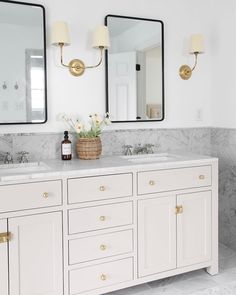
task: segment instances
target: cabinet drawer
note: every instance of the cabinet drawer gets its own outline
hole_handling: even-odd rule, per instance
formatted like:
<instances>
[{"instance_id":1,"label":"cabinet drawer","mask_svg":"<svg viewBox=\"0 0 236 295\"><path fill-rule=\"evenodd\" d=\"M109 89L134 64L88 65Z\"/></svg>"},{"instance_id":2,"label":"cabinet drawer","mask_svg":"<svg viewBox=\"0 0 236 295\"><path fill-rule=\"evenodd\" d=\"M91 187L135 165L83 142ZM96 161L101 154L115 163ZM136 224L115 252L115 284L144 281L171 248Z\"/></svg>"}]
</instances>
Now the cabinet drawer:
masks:
<instances>
[{"instance_id":1,"label":"cabinet drawer","mask_svg":"<svg viewBox=\"0 0 236 295\"><path fill-rule=\"evenodd\" d=\"M84 292L104 287L115 284L133 280L133 258L129 258L112 262L79 269L72 270L69 272L70 288L70 295L75 295Z\"/></svg>"},{"instance_id":2,"label":"cabinet drawer","mask_svg":"<svg viewBox=\"0 0 236 295\"><path fill-rule=\"evenodd\" d=\"M39 182L31 183L17 184L0 186L0 201L1 207L0 212L7 211L13 211L26 209L30 209L44 207L60 205L62 204L62 183L59 179L55 181Z\"/></svg>"},{"instance_id":3,"label":"cabinet drawer","mask_svg":"<svg viewBox=\"0 0 236 295\"><path fill-rule=\"evenodd\" d=\"M158 192L175 190L182 189L199 187L210 186L212 181L211 180L211 166L200 166L196 167L173 169L163 170L140 172L138 174L138 194L140 195L154 193Z\"/></svg>"},{"instance_id":4,"label":"cabinet drawer","mask_svg":"<svg viewBox=\"0 0 236 295\"><path fill-rule=\"evenodd\" d=\"M113 175L90 177L71 179L68 180L68 203L76 203L113 198L124 197L132 196L132 174L125 174Z\"/></svg>"},{"instance_id":5,"label":"cabinet drawer","mask_svg":"<svg viewBox=\"0 0 236 295\"><path fill-rule=\"evenodd\" d=\"M112 204L93 207L89 207L69 210L69 234L72 234L84 232L96 230L132 224L133 220L132 202L126 202L122 203Z\"/></svg>"},{"instance_id":6,"label":"cabinet drawer","mask_svg":"<svg viewBox=\"0 0 236 295\"><path fill-rule=\"evenodd\" d=\"M71 240L69 242L69 264L74 264L88 261L107 257L132 252L133 248L133 234L132 230L125 230L127 231L122 231L101 235L94 236L90 237Z\"/></svg>"}]
</instances>

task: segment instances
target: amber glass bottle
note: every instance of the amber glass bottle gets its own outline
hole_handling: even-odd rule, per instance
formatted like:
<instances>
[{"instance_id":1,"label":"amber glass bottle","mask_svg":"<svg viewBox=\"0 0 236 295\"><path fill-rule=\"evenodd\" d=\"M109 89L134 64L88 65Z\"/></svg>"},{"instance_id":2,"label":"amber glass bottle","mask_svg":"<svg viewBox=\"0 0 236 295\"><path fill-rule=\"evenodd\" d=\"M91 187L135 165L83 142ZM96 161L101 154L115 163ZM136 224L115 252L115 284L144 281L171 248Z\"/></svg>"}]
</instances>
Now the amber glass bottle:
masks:
<instances>
[{"instance_id":1,"label":"amber glass bottle","mask_svg":"<svg viewBox=\"0 0 236 295\"><path fill-rule=\"evenodd\" d=\"M72 152L71 141L69 140L68 131L64 131L64 139L61 144L61 156L62 160L71 160L72 158Z\"/></svg>"}]
</instances>

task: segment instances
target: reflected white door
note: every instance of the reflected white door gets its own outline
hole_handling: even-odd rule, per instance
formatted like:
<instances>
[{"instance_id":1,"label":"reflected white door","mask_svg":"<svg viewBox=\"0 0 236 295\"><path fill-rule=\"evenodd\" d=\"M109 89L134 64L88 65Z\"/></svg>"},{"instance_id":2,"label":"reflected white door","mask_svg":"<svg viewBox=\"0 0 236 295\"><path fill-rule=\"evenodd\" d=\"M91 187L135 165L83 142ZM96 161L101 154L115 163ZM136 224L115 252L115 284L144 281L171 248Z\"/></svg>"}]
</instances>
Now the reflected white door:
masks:
<instances>
[{"instance_id":1,"label":"reflected white door","mask_svg":"<svg viewBox=\"0 0 236 295\"><path fill-rule=\"evenodd\" d=\"M169 270L176 268L176 213L175 215L176 198L174 194L173 196L159 197L148 199L138 201L138 275L141 277Z\"/></svg>"},{"instance_id":2,"label":"reflected white door","mask_svg":"<svg viewBox=\"0 0 236 295\"><path fill-rule=\"evenodd\" d=\"M109 91L109 111L111 115L111 119L114 121L136 120L137 112L137 93L136 70L136 52L125 52L123 53L117 53L109 54L109 75L108 79Z\"/></svg>"},{"instance_id":3,"label":"reflected white door","mask_svg":"<svg viewBox=\"0 0 236 295\"><path fill-rule=\"evenodd\" d=\"M0 294L3 295L8 295L8 243L6 242L2 243L0 243ZM0 233L6 233L7 231L7 220L5 219L1 220L0 221Z\"/></svg>"},{"instance_id":4,"label":"reflected white door","mask_svg":"<svg viewBox=\"0 0 236 295\"><path fill-rule=\"evenodd\" d=\"M177 237L177 255L178 259L177 263L177 267L182 267L190 265L207 261L211 260L211 194L210 190L205 192L200 192L178 195L177 198L177 204L183 207L183 214L177 214L177 229L178 233Z\"/></svg>"},{"instance_id":5,"label":"reflected white door","mask_svg":"<svg viewBox=\"0 0 236 295\"><path fill-rule=\"evenodd\" d=\"M12 218L9 219L9 230L13 237L9 243L9 266L10 288L10 295L63 295L62 250L62 216L61 212L54 212L52 213L42 214L27 216Z\"/></svg>"}]
</instances>

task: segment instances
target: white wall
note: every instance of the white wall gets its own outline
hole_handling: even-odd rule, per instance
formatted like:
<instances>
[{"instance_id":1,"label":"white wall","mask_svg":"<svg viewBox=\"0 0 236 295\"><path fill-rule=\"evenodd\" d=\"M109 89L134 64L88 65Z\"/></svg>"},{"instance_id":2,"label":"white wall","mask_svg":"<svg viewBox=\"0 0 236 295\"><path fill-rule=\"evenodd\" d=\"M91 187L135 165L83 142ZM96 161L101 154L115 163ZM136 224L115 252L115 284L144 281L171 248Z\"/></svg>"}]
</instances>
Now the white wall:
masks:
<instances>
[{"instance_id":1,"label":"white wall","mask_svg":"<svg viewBox=\"0 0 236 295\"><path fill-rule=\"evenodd\" d=\"M212 75L211 69L212 63L212 21L211 16L214 9L214 2L225 2L221 0L201 0L197 1L193 0L130 0L126 1L108 0L95 1L91 0L84 1L80 0L38 0L46 7L47 17L47 31L49 35L51 25L53 21L62 19L68 21L71 31L71 38L72 46L66 48L65 52L67 61L73 58L80 58L89 63L94 63L98 58L98 53L91 48L91 33L97 24L103 23L105 15L114 14L159 19L164 20L165 30L165 81L166 119L162 122L119 124L113 124L110 128L150 128L208 126L212 123L211 119ZM72 77L67 70L61 68L58 64L59 48L52 48L48 42L47 54L48 62L48 105L49 115L48 122L42 125L14 126L0 126L0 133L11 132L46 132L63 130L64 128L61 123L56 122L57 113L64 111L70 114L77 114L85 118L90 112L105 112L105 82L104 65L96 70L89 70L81 77ZM185 48L187 38L193 33L202 33L206 40L206 54L199 57L199 64L191 79L187 81L181 80L178 75L179 66L186 63L193 64L193 57L187 54ZM198 109L202 110L202 121L197 120ZM226 1L233 2L233 0Z\"/></svg>"},{"instance_id":2,"label":"white wall","mask_svg":"<svg viewBox=\"0 0 236 295\"><path fill-rule=\"evenodd\" d=\"M213 71L212 82L215 87L213 89L212 101L213 111L213 126L231 128L236 128L236 36L235 32L236 24L236 2L233 0L227 0L227 4L225 0L217 0L215 3L215 15L214 24L212 29L211 40L213 48L213 60L212 69Z\"/></svg>"}]
</instances>

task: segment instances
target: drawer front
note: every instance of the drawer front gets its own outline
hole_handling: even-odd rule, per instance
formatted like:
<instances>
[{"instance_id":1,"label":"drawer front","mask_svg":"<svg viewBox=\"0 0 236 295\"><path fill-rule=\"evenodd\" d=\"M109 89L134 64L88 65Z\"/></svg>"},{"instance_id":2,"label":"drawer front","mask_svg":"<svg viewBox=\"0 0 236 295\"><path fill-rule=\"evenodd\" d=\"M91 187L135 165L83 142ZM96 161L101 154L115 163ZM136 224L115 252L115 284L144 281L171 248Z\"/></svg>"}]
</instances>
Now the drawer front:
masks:
<instances>
[{"instance_id":1,"label":"drawer front","mask_svg":"<svg viewBox=\"0 0 236 295\"><path fill-rule=\"evenodd\" d=\"M59 179L55 181L39 182L32 183L28 183L12 185L8 185L0 186L0 212L13 211L27 209L31 209L43 207L54 206L62 204L62 183Z\"/></svg>"},{"instance_id":2,"label":"drawer front","mask_svg":"<svg viewBox=\"0 0 236 295\"><path fill-rule=\"evenodd\" d=\"M132 202L123 202L125 203L112 204L100 206L75 209L69 210L69 234L73 234L78 233L114 227L128 225L133 223L133 217Z\"/></svg>"},{"instance_id":3,"label":"drawer front","mask_svg":"<svg viewBox=\"0 0 236 295\"><path fill-rule=\"evenodd\" d=\"M122 254L128 253L133 251L133 230L127 230L123 231L101 235L94 236L90 237L71 240L69 242L69 264L74 264L93 260L107 257Z\"/></svg>"},{"instance_id":4,"label":"drawer front","mask_svg":"<svg viewBox=\"0 0 236 295\"><path fill-rule=\"evenodd\" d=\"M210 186L212 182L211 179L211 166L201 166L199 167L195 167L175 169L162 170L142 172L138 172L138 194L140 195L154 193L158 192L175 190L182 189L199 187Z\"/></svg>"},{"instance_id":5,"label":"drawer front","mask_svg":"<svg viewBox=\"0 0 236 295\"><path fill-rule=\"evenodd\" d=\"M86 202L105 199L132 196L132 174L107 175L107 176L90 177L71 179L68 180L68 203L70 204L75 203Z\"/></svg>"},{"instance_id":6,"label":"drawer front","mask_svg":"<svg viewBox=\"0 0 236 295\"><path fill-rule=\"evenodd\" d=\"M72 270L69 272L70 288L70 295L75 295L84 292L100 288L109 286L115 284L133 280L133 258L124 259L112 262L79 269Z\"/></svg>"}]
</instances>

